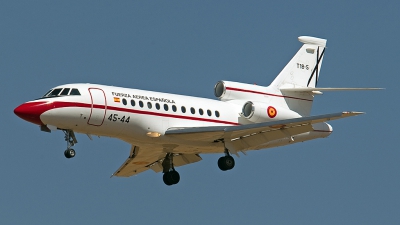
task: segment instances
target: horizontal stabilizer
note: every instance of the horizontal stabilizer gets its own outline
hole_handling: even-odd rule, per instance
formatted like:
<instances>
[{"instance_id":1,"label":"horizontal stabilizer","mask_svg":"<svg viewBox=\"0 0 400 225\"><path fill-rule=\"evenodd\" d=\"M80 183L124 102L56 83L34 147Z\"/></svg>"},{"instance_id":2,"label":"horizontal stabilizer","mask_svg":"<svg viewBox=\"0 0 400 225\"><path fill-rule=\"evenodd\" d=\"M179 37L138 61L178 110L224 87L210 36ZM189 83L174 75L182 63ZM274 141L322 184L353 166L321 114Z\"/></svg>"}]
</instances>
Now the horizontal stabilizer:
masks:
<instances>
[{"instance_id":1,"label":"horizontal stabilizer","mask_svg":"<svg viewBox=\"0 0 400 225\"><path fill-rule=\"evenodd\" d=\"M298 40L303 43L306 44L316 45L321 47L325 47L326 45L327 40L325 39L318 38L314 37L306 36L302 36L298 37Z\"/></svg>"},{"instance_id":2,"label":"horizontal stabilizer","mask_svg":"<svg viewBox=\"0 0 400 225\"><path fill-rule=\"evenodd\" d=\"M376 90L382 90L385 88L306 88L303 87L299 88L282 88L279 90L286 92L311 92L319 94L323 94L320 92L325 91L357 91Z\"/></svg>"}]
</instances>

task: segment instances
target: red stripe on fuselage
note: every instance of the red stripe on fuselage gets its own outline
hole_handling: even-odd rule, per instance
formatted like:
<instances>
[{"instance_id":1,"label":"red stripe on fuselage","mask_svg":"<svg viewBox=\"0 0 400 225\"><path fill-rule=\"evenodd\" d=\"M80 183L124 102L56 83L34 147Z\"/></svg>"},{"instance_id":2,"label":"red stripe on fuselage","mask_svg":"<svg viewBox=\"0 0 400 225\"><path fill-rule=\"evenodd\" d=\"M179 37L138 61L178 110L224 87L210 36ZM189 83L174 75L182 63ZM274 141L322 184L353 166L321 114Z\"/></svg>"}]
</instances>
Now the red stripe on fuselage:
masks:
<instances>
[{"instance_id":1,"label":"red stripe on fuselage","mask_svg":"<svg viewBox=\"0 0 400 225\"><path fill-rule=\"evenodd\" d=\"M271 96L276 97L290 98L292 99L308 101L312 101L314 100L300 98L288 96L272 94L270 93L254 91L250 90L242 89L238 88L226 87L226 90L236 91L243 92L258 94Z\"/></svg>"},{"instance_id":2,"label":"red stripe on fuselage","mask_svg":"<svg viewBox=\"0 0 400 225\"><path fill-rule=\"evenodd\" d=\"M147 111L133 109L117 107L113 106L95 105L92 107L102 109L106 108L108 110L113 110L122 112L126 112L145 115L149 115L156 116L174 118L180 119L193 120L207 122L219 123L223 124L234 125L239 125L238 123L226 121L212 119L202 118L187 116L170 114L162 113ZM70 102L54 102L54 109L58 108L73 107L91 108L92 104L88 103Z\"/></svg>"}]
</instances>

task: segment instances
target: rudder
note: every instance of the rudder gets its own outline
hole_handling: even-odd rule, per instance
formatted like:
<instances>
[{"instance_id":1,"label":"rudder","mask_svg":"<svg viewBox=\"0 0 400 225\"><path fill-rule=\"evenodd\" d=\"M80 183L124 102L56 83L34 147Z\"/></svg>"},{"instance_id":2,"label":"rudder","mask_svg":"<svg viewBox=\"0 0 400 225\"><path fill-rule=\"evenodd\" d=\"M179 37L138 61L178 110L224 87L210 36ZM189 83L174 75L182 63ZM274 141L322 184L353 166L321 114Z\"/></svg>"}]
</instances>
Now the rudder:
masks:
<instances>
[{"instance_id":1,"label":"rudder","mask_svg":"<svg viewBox=\"0 0 400 225\"><path fill-rule=\"evenodd\" d=\"M297 39L304 44L274 80L269 87L271 91L272 91L276 94L284 96L289 96L291 97L286 97L284 102L277 100L277 104L283 105L303 116L307 116L310 115L314 95L310 92L298 92L294 90L297 88L315 88L317 84L325 51L326 41L328 40L324 39L306 36L301 36ZM293 89L289 92L280 89Z\"/></svg>"}]
</instances>

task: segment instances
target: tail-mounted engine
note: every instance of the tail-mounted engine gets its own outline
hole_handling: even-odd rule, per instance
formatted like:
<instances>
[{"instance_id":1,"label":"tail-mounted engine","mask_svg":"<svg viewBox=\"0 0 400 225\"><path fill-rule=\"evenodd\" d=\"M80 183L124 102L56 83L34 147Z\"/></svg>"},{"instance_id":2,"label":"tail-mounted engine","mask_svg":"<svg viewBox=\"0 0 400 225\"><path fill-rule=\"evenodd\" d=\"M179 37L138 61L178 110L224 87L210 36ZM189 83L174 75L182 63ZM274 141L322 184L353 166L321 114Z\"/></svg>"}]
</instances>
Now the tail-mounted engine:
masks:
<instances>
[{"instance_id":1,"label":"tail-mounted engine","mask_svg":"<svg viewBox=\"0 0 400 225\"><path fill-rule=\"evenodd\" d=\"M214 93L216 97L223 101L236 100L249 100L249 99L262 101L263 98L266 93L266 87L253 84L249 84L227 81L218 81L214 88Z\"/></svg>"},{"instance_id":2,"label":"tail-mounted engine","mask_svg":"<svg viewBox=\"0 0 400 225\"><path fill-rule=\"evenodd\" d=\"M252 101L247 101L243 106L241 115L250 121L255 123L272 121L277 120L289 119L301 117L299 114L289 109L273 106L269 104L265 103Z\"/></svg>"}]
</instances>

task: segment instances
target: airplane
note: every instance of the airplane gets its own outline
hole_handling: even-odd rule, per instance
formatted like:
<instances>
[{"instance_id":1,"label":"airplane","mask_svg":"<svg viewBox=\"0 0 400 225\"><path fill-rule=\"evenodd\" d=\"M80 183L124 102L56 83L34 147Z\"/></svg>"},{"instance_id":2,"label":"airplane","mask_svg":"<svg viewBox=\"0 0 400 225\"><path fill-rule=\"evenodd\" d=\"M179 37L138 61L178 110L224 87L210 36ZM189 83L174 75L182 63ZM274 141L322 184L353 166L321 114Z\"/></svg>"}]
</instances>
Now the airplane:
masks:
<instances>
[{"instance_id":1,"label":"airplane","mask_svg":"<svg viewBox=\"0 0 400 225\"><path fill-rule=\"evenodd\" d=\"M86 134L91 140L93 135L117 138L132 145L128 158L112 175L118 177L130 177L150 169L156 172L163 172L163 182L168 186L177 184L181 178L175 168L202 160L200 154L215 153L221 154L217 164L222 171L229 171L236 165L232 155L246 154L248 150L259 150L292 144L329 136L333 130L328 121L359 115L364 113L350 111L314 116L310 115L314 96L319 95L324 91L367 90L375 90L379 88L316 88L318 81L327 40L308 36L301 36L297 38L302 44L300 49L272 82L269 86L265 86L227 81L218 81L213 89L217 100L135 89L85 83L66 84L52 88L41 98L24 103L15 108L14 113L19 117L40 127L42 131L60 130L64 132L67 148L64 152L65 158L72 158L77 154L72 147L77 143L75 133Z\"/></svg>"}]
</instances>

